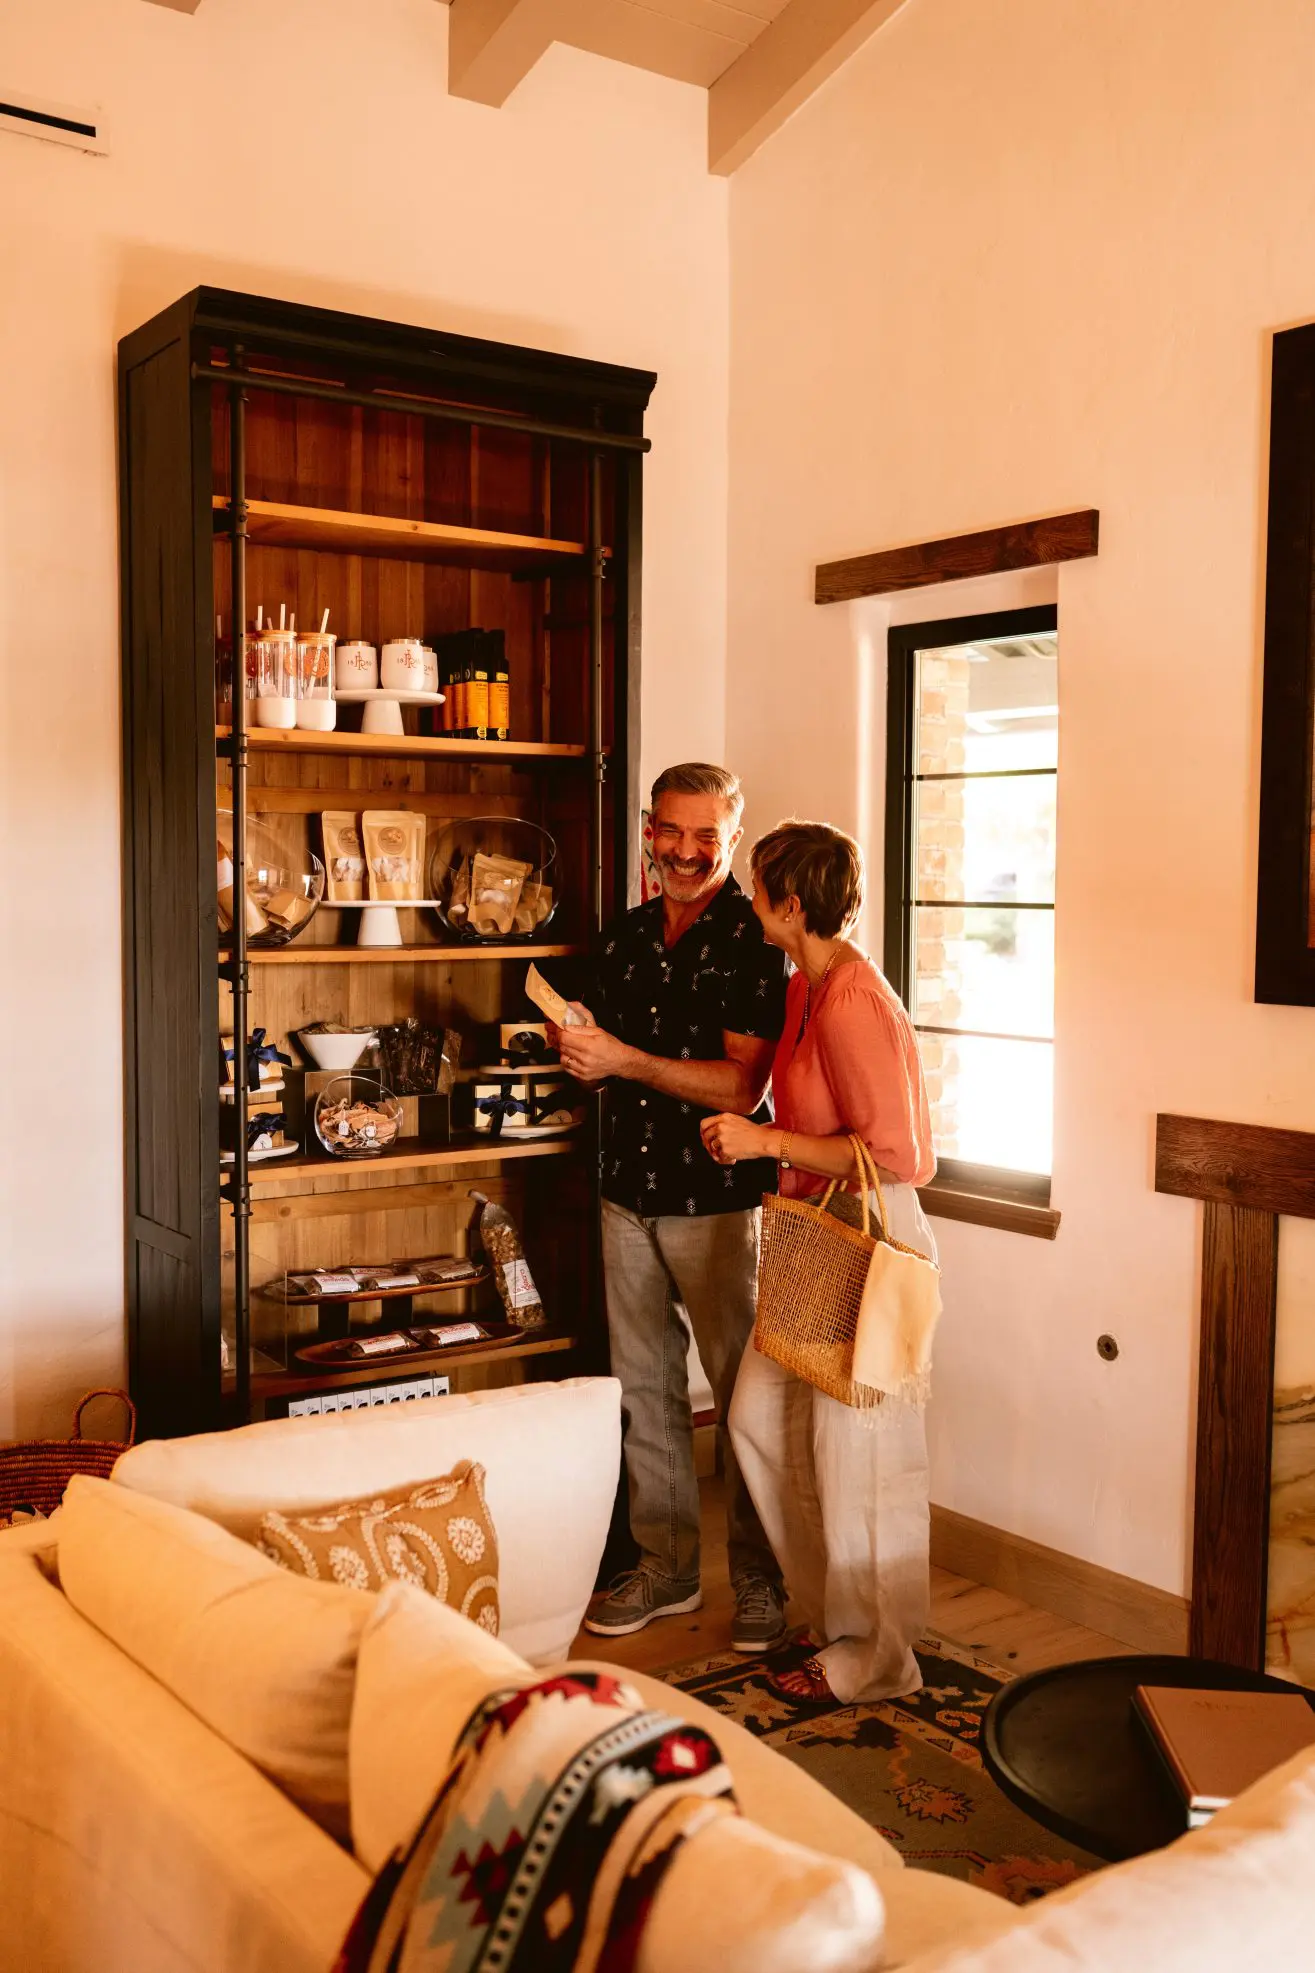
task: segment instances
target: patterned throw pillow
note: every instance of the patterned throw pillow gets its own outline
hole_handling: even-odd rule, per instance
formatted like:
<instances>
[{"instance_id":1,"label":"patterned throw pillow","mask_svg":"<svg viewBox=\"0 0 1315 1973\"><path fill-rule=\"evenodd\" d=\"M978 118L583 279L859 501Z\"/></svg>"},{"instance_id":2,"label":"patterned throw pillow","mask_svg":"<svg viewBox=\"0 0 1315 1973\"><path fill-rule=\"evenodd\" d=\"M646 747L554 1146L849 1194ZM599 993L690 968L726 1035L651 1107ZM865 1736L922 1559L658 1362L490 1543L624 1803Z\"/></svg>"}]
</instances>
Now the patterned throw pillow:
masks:
<instances>
[{"instance_id":1,"label":"patterned throw pillow","mask_svg":"<svg viewBox=\"0 0 1315 1973\"><path fill-rule=\"evenodd\" d=\"M412 1583L496 1636L499 1626L497 1539L484 1495L484 1468L465 1460L445 1477L294 1515L271 1510L262 1516L254 1541L263 1554L295 1574L376 1592L392 1579Z\"/></svg>"}]
</instances>

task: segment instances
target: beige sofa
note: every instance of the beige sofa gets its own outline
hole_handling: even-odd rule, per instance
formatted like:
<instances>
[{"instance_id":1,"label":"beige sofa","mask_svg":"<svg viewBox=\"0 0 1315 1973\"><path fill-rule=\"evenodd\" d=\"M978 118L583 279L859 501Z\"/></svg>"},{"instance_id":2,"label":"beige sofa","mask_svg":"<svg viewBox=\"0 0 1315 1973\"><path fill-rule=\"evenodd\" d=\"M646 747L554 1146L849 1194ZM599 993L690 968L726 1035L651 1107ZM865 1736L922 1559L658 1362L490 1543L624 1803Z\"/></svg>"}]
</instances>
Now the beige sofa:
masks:
<instances>
[{"instance_id":1,"label":"beige sofa","mask_svg":"<svg viewBox=\"0 0 1315 1973\"><path fill-rule=\"evenodd\" d=\"M120 1460L113 1487L90 1481L52 1523L0 1534L0 1966L30 1973L328 1972L379 1851L412 1821L437 1780L451 1725L428 1715L469 1705L465 1686L496 1685L509 1652L538 1665L566 1656L592 1585L612 1500L619 1448L619 1394L612 1380L579 1380L254 1427L213 1437L145 1444ZM1283 1773L1172 1851L1105 1873L1025 1914L958 1881L906 1869L882 1838L789 1762L675 1689L626 1673L649 1702L707 1727L724 1749L746 1816L768 1832L867 1873L885 1905L881 1955L864 1963L961 1973L1178 1966L1157 1954L1166 1937L1195 1937L1191 1968L1310 1964L1290 1947L1299 1920L1315 1939L1315 1762ZM502 1644L406 1590L423 1611L328 1585L245 1580L264 1561L220 1530L246 1533L264 1507L301 1508L443 1473L463 1457L481 1461L501 1544ZM297 1677L312 1709L300 1754L329 1772L313 1777L268 1745L298 1712ZM1213 1873L1230 1885L1230 1923L1249 1912L1240 1937L1200 1915ZM277 1613L293 1591L320 1595L312 1626ZM205 1606L188 1601L191 1550L213 1577ZM351 1827L334 1838L325 1802L337 1787ZM336 1704L345 1708L341 1729L314 1724ZM1286 1957L1254 1956L1275 1939ZM762 1952L761 1968L794 1963ZM1227 1932L1228 1958L1211 1948Z\"/></svg>"}]
</instances>

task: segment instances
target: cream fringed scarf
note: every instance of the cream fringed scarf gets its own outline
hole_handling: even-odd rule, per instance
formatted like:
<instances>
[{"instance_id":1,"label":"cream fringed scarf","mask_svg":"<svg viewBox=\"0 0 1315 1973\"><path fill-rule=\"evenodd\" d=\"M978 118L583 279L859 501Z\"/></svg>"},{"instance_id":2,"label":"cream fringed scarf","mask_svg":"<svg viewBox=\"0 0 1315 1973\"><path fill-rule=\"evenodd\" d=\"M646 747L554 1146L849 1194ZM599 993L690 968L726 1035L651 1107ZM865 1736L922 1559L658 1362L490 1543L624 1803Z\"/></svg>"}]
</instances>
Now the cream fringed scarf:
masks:
<instances>
[{"instance_id":1,"label":"cream fringed scarf","mask_svg":"<svg viewBox=\"0 0 1315 1973\"><path fill-rule=\"evenodd\" d=\"M855 1322L852 1365L853 1394L848 1401L862 1412L879 1410L884 1399L924 1406L930 1394L932 1342L941 1310L939 1270L929 1258L890 1234L880 1182L876 1179L869 1197L873 1215L883 1230L873 1252ZM827 1204L827 1212L855 1230L862 1229L862 1203L854 1194L837 1191Z\"/></svg>"}]
</instances>

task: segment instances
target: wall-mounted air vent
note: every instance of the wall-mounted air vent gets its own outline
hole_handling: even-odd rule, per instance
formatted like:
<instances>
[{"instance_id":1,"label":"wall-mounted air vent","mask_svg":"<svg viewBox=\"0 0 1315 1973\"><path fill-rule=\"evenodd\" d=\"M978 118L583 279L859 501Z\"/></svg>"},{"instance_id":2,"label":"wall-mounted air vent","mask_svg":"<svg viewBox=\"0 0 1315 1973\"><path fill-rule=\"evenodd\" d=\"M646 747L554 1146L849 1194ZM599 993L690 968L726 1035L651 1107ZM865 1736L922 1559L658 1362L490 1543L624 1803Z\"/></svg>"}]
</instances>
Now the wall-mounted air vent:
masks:
<instances>
[{"instance_id":1,"label":"wall-mounted air vent","mask_svg":"<svg viewBox=\"0 0 1315 1973\"><path fill-rule=\"evenodd\" d=\"M108 147L103 120L98 110L88 110L33 97L0 86L0 130L70 146L89 153L106 154Z\"/></svg>"}]
</instances>

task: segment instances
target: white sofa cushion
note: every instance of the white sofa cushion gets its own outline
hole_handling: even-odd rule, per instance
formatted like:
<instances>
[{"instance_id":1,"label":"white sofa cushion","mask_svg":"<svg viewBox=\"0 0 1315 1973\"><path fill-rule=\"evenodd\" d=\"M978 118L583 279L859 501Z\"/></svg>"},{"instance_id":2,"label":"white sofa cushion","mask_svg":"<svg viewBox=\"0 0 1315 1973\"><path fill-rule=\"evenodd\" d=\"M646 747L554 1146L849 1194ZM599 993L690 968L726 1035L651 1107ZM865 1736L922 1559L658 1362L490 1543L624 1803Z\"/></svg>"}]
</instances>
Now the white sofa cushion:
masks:
<instances>
[{"instance_id":1,"label":"white sofa cushion","mask_svg":"<svg viewBox=\"0 0 1315 1973\"><path fill-rule=\"evenodd\" d=\"M620 1467L620 1386L611 1378L530 1384L344 1413L267 1422L228 1432L143 1443L124 1454L114 1467L114 1482L196 1510L248 1539L267 1508L292 1513L365 1493L435 1478L464 1458L485 1467L487 1497L500 1547L501 1635L511 1648L538 1665L567 1654L591 1595L608 1530Z\"/></svg>"},{"instance_id":2,"label":"white sofa cushion","mask_svg":"<svg viewBox=\"0 0 1315 1973\"><path fill-rule=\"evenodd\" d=\"M639 1956L638 1973L870 1973L882 1963L883 1903L869 1873L757 1826L745 1817L715 1822L682 1847L661 1887ZM540 1674L505 1646L409 1586L395 1583L382 1592L361 1639L350 1745L353 1842L359 1860L376 1872L395 1848L410 1842L447 1772L456 1740L474 1709L491 1691L533 1683ZM683 1717L694 1717L715 1736L733 1772L742 1808L742 1740L786 1781L794 1771L709 1710L652 1681L642 1681L644 1702Z\"/></svg>"},{"instance_id":3,"label":"white sofa cushion","mask_svg":"<svg viewBox=\"0 0 1315 1973\"><path fill-rule=\"evenodd\" d=\"M198 1515L101 1480L76 1475L69 1485L59 1528L60 1583L71 1606L282 1789L334 1836L346 1840L349 1826L347 1744L359 1636L375 1600L363 1592L292 1576L235 1536Z\"/></svg>"},{"instance_id":4,"label":"white sofa cushion","mask_svg":"<svg viewBox=\"0 0 1315 1973\"><path fill-rule=\"evenodd\" d=\"M383 1592L361 1638L350 1746L353 1845L368 1869L378 1870L396 1846L409 1842L448 1769L455 1741L471 1713L491 1689L527 1682L534 1674L502 1641L483 1636L456 1615L402 1584ZM624 1677L648 1706L701 1726L717 1741L734 1777L737 1797L745 1815L777 1836L858 1865L870 1873L900 1869L900 1858L887 1842L800 1768L781 1758L743 1728L675 1688L647 1676L598 1661L572 1660L574 1664Z\"/></svg>"},{"instance_id":5,"label":"white sofa cushion","mask_svg":"<svg viewBox=\"0 0 1315 1973\"><path fill-rule=\"evenodd\" d=\"M1292 1973L1315 1960L1315 1752L1307 1749L1242 1795L1208 1825L1162 1849L1085 1878L1030 1908L1003 1938L979 1948L955 1946L910 1962L921 1973L1184 1973Z\"/></svg>"},{"instance_id":6,"label":"white sofa cushion","mask_svg":"<svg viewBox=\"0 0 1315 1973\"><path fill-rule=\"evenodd\" d=\"M326 1973L369 1884L358 1864L240 1755L73 1609L31 1556L0 1537L0 1964L12 1973Z\"/></svg>"}]
</instances>

